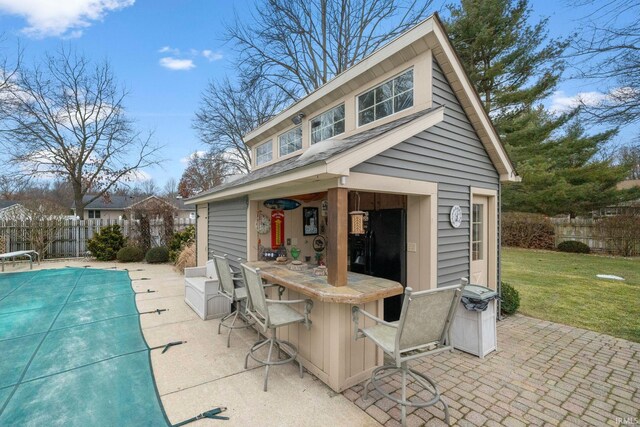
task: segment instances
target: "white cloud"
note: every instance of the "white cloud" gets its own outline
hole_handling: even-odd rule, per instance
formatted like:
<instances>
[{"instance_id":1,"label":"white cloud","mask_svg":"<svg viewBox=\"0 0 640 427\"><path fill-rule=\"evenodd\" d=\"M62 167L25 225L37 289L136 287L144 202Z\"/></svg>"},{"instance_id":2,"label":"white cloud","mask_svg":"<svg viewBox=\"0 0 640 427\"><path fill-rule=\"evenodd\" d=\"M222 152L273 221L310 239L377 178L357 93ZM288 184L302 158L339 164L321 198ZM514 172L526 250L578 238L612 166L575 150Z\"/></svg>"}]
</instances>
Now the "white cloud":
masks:
<instances>
[{"instance_id":1,"label":"white cloud","mask_svg":"<svg viewBox=\"0 0 640 427\"><path fill-rule=\"evenodd\" d=\"M163 67L173 70L189 70L196 67L192 59L181 59L170 57L164 57L160 59L159 64Z\"/></svg>"},{"instance_id":2,"label":"white cloud","mask_svg":"<svg viewBox=\"0 0 640 427\"><path fill-rule=\"evenodd\" d=\"M194 152L188 156L181 158L180 161L181 163L186 164L193 158L196 157L204 157L207 153L206 151L200 150Z\"/></svg>"},{"instance_id":3,"label":"white cloud","mask_svg":"<svg viewBox=\"0 0 640 427\"><path fill-rule=\"evenodd\" d=\"M223 57L222 53L216 52L214 52L211 50L206 49L201 52L202 56L206 58L210 62L214 61L221 60Z\"/></svg>"},{"instance_id":4,"label":"white cloud","mask_svg":"<svg viewBox=\"0 0 640 427\"><path fill-rule=\"evenodd\" d=\"M138 182L138 183L147 181L152 179L151 175L145 171L141 170L136 170L129 173L125 176L125 180L129 182Z\"/></svg>"},{"instance_id":5,"label":"white cloud","mask_svg":"<svg viewBox=\"0 0 640 427\"><path fill-rule=\"evenodd\" d=\"M100 21L110 12L120 10L133 5L136 0L59 0L55 1L49 0L0 0L0 12L24 17L29 25L21 31L29 36L37 38L52 36L56 37L75 38L80 37L84 29L90 26L95 21Z\"/></svg>"},{"instance_id":6,"label":"white cloud","mask_svg":"<svg viewBox=\"0 0 640 427\"><path fill-rule=\"evenodd\" d=\"M171 48L173 47L166 45L168 46L164 46L157 51L160 53L168 53L174 55L180 55L180 50L176 48Z\"/></svg>"},{"instance_id":7,"label":"white cloud","mask_svg":"<svg viewBox=\"0 0 640 427\"><path fill-rule=\"evenodd\" d=\"M628 87L612 88L608 93L605 93L596 91L580 92L572 96L567 96L564 91L557 91L553 93L551 100L550 111L557 114L567 112L581 105L588 107L615 105L621 104L630 100L639 95L636 89Z\"/></svg>"}]
</instances>

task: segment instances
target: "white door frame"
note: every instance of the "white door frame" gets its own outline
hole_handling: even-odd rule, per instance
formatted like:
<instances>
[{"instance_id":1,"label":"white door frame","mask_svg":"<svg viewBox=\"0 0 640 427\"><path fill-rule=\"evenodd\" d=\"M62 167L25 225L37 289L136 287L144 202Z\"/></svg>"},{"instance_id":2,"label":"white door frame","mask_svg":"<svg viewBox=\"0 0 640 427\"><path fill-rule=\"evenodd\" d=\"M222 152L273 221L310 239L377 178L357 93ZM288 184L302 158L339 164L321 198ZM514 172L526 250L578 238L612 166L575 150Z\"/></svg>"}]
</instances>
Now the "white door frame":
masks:
<instances>
[{"instance_id":1,"label":"white door frame","mask_svg":"<svg viewBox=\"0 0 640 427\"><path fill-rule=\"evenodd\" d=\"M470 187L469 214L469 272L471 272L472 254L472 220L473 200L474 196L483 196L488 198L487 215L487 255L487 287L497 291L498 253L498 195L498 191L476 187Z\"/></svg>"}]
</instances>

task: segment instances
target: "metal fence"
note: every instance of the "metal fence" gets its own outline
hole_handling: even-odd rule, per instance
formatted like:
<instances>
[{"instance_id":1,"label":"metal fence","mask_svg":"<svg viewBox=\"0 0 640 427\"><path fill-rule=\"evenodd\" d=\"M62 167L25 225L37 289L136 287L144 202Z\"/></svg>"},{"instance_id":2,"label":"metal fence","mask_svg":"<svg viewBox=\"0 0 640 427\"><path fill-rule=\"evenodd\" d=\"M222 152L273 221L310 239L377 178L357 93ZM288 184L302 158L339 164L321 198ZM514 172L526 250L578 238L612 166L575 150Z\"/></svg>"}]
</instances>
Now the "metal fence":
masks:
<instances>
[{"instance_id":1,"label":"metal fence","mask_svg":"<svg viewBox=\"0 0 640 427\"><path fill-rule=\"evenodd\" d=\"M45 258L64 258L83 257L87 252L87 241L93 237L101 228L115 224L120 225L123 235L128 238L133 238L138 231L139 220L120 220L90 219L88 220L58 220L54 222L22 220L0 220L0 252L11 252L23 250L34 249L33 238L32 236L44 227L50 227L46 249ZM163 220L150 220L151 246L158 246L162 243L163 227ZM195 219L174 219L174 232L181 231L189 225L195 225Z\"/></svg>"}]
</instances>

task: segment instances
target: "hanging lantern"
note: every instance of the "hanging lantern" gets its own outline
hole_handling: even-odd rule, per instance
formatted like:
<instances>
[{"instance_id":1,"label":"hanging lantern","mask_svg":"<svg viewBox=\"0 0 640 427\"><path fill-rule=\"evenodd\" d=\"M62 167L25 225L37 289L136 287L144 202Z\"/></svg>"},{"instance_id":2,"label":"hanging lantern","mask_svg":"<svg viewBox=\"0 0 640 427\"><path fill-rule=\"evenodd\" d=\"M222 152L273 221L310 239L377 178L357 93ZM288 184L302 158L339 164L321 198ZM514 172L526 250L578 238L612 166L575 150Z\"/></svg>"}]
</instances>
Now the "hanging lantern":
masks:
<instances>
[{"instance_id":1,"label":"hanging lantern","mask_svg":"<svg viewBox=\"0 0 640 427\"><path fill-rule=\"evenodd\" d=\"M365 232L364 224L365 220L366 212L360 210L360 197L358 192L355 193L356 210L349 212L351 226L350 229L350 234L364 234Z\"/></svg>"}]
</instances>

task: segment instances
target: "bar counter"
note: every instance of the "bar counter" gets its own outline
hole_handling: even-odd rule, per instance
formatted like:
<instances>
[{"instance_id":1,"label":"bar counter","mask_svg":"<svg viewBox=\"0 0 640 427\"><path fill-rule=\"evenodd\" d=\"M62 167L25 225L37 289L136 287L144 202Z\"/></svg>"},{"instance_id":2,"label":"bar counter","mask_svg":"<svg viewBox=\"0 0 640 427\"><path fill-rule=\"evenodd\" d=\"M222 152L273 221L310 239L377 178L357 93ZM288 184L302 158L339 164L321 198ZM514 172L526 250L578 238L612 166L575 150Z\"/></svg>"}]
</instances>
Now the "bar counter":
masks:
<instances>
[{"instance_id":1,"label":"bar counter","mask_svg":"<svg viewBox=\"0 0 640 427\"><path fill-rule=\"evenodd\" d=\"M259 268L262 277L270 283L278 284L317 301L346 304L362 304L401 294L404 290L400 283L385 279L349 272L347 278L348 282L346 286L332 286L327 283L327 276L314 276L313 266L308 266L300 271L289 270L289 264L279 264L274 261L255 261L246 263L252 268Z\"/></svg>"},{"instance_id":2,"label":"bar counter","mask_svg":"<svg viewBox=\"0 0 640 427\"><path fill-rule=\"evenodd\" d=\"M397 282L354 273L348 273L346 286L337 287L327 284L327 276L315 276L312 266L302 271L292 271L287 266L275 262L253 261L246 264L253 268L259 268L262 277L269 282L282 285L285 289L282 299L295 299L310 298L314 303L310 316L312 323L309 331L301 324L287 326L277 329L278 337L291 342L299 348L298 359L304 367L335 391L340 392L369 378L373 369L383 364L383 353L369 340L354 340L351 305L356 305L379 317L383 316L383 298L403 293L403 286ZM269 291L271 299L278 299L277 289L271 287ZM360 326L373 326L373 320L363 319Z\"/></svg>"}]
</instances>

